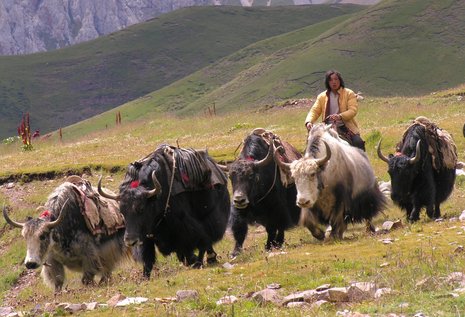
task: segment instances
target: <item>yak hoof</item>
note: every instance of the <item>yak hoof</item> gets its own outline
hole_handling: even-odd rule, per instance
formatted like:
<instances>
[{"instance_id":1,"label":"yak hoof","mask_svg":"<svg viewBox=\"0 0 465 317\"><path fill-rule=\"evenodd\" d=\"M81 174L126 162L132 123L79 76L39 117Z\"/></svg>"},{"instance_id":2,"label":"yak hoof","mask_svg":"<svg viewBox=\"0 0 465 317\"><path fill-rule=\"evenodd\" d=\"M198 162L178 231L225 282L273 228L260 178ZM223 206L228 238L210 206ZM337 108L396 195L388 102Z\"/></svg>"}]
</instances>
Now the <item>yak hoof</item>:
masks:
<instances>
[{"instance_id":1,"label":"yak hoof","mask_svg":"<svg viewBox=\"0 0 465 317\"><path fill-rule=\"evenodd\" d=\"M311 232L314 238L315 238L320 241L323 241L324 240L326 235L324 234L326 233L320 230L317 232Z\"/></svg>"},{"instance_id":2,"label":"yak hoof","mask_svg":"<svg viewBox=\"0 0 465 317\"><path fill-rule=\"evenodd\" d=\"M278 249L278 250L283 248L283 244L285 243L281 242L273 241L272 244L272 248L277 249Z\"/></svg>"},{"instance_id":3,"label":"yak hoof","mask_svg":"<svg viewBox=\"0 0 465 317\"><path fill-rule=\"evenodd\" d=\"M110 283L111 279L111 274L103 274L99 282L99 285L105 285Z\"/></svg>"},{"instance_id":4,"label":"yak hoof","mask_svg":"<svg viewBox=\"0 0 465 317\"><path fill-rule=\"evenodd\" d=\"M217 255L214 251L213 253L207 255L207 264L213 264L218 263Z\"/></svg>"},{"instance_id":5,"label":"yak hoof","mask_svg":"<svg viewBox=\"0 0 465 317\"><path fill-rule=\"evenodd\" d=\"M198 261L196 261L196 262L189 266L193 267L191 268L199 269L203 267L203 266L202 262Z\"/></svg>"},{"instance_id":6,"label":"yak hoof","mask_svg":"<svg viewBox=\"0 0 465 317\"><path fill-rule=\"evenodd\" d=\"M146 280L150 280L151 272L151 270L145 270L144 268L143 273L143 278Z\"/></svg>"},{"instance_id":7,"label":"yak hoof","mask_svg":"<svg viewBox=\"0 0 465 317\"><path fill-rule=\"evenodd\" d=\"M82 284L86 285L90 285L94 284L94 281L93 276L88 276L90 275L85 274L82 278L81 280Z\"/></svg>"},{"instance_id":8,"label":"yak hoof","mask_svg":"<svg viewBox=\"0 0 465 317\"><path fill-rule=\"evenodd\" d=\"M370 222L371 223L367 223L366 226L366 231L369 233L376 233L376 229L374 225Z\"/></svg>"},{"instance_id":9,"label":"yak hoof","mask_svg":"<svg viewBox=\"0 0 465 317\"><path fill-rule=\"evenodd\" d=\"M242 253L242 248L236 248L231 252L230 257L232 259L234 259L235 258Z\"/></svg>"}]
</instances>

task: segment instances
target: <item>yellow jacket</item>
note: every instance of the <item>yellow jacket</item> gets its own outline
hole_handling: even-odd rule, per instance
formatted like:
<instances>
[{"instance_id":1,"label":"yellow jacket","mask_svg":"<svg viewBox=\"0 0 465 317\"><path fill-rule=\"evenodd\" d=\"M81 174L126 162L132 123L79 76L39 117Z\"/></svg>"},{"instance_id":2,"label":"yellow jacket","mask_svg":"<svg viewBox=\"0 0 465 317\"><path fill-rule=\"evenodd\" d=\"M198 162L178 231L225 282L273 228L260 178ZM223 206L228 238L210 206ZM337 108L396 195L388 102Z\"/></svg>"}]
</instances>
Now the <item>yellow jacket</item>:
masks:
<instances>
[{"instance_id":1,"label":"yellow jacket","mask_svg":"<svg viewBox=\"0 0 465 317\"><path fill-rule=\"evenodd\" d=\"M339 113L341 116L344 123L349 130L356 134L360 133L358 126L354 118L358 111L358 106L357 97L355 93L350 89L341 87L338 91L339 97L338 103L339 105ZM325 113L329 107L329 96L327 90L318 95L316 100L309 112L305 120L305 125L309 122L314 123L323 113L322 122L329 114Z\"/></svg>"}]
</instances>

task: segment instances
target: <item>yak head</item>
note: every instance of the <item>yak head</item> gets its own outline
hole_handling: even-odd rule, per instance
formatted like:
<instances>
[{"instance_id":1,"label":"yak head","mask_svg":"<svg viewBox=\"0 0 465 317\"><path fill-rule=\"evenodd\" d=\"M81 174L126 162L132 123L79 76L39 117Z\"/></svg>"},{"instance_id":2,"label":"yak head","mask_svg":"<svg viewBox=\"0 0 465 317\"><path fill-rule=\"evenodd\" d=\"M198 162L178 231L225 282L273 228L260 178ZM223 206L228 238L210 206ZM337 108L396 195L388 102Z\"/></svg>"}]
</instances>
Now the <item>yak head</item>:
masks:
<instances>
[{"instance_id":1,"label":"yak head","mask_svg":"<svg viewBox=\"0 0 465 317\"><path fill-rule=\"evenodd\" d=\"M27 269L36 269L43 265L50 265L46 263L47 257L50 247L53 243L52 233L53 229L60 225L62 222L66 213L63 209L67 203L65 202L56 220L51 220L53 217L52 213L47 210L44 211L39 218L30 218L30 216L26 222L21 222L15 221L9 218L6 207L3 208L3 215L8 224L14 227L21 228L22 230L22 235L26 241L26 256L24 262Z\"/></svg>"},{"instance_id":2,"label":"yak head","mask_svg":"<svg viewBox=\"0 0 465 317\"><path fill-rule=\"evenodd\" d=\"M231 163L228 169L233 191L233 196L232 198L234 207L238 209L244 209L251 205L257 203L260 194L265 195L266 191L273 185L272 180L268 185L266 179L274 176L268 173L264 173L260 171L260 169L270 164L273 160L273 147L269 145L268 152L265 158L257 161L252 158L249 159L245 158L241 158Z\"/></svg>"},{"instance_id":3,"label":"yak head","mask_svg":"<svg viewBox=\"0 0 465 317\"><path fill-rule=\"evenodd\" d=\"M410 202L414 181L419 172L421 163L421 157L422 157L420 145L420 139L416 142L414 155L413 157L407 154L400 152L396 153L395 155L391 154L387 157L382 154L381 149L381 139L377 146L377 151L379 158L388 164L388 172L390 176L392 190L391 195L391 199L395 202L403 204Z\"/></svg>"},{"instance_id":4,"label":"yak head","mask_svg":"<svg viewBox=\"0 0 465 317\"><path fill-rule=\"evenodd\" d=\"M120 211L123 215L125 219L125 230L124 241L127 246L133 246L142 244L143 240L152 234L154 222L158 216L156 201L161 192L161 186L156 176L156 172L152 168L149 172L148 169L143 167L134 174L134 166L131 165L125 179L120 186L120 190L118 195L112 195L102 189L101 184L101 176L98 183L98 190L99 194L106 198L115 200L119 202Z\"/></svg>"},{"instance_id":5,"label":"yak head","mask_svg":"<svg viewBox=\"0 0 465 317\"><path fill-rule=\"evenodd\" d=\"M326 151L324 157L318 158L314 158L307 154L303 157L290 163L283 162L276 157L277 150L275 153L275 159L279 166L290 171L295 183L297 191L296 204L302 208L311 208L316 202L320 194L320 190L322 189L322 185L320 177L321 172L331 157L331 151L328 145L325 141L321 141L324 143Z\"/></svg>"}]
</instances>

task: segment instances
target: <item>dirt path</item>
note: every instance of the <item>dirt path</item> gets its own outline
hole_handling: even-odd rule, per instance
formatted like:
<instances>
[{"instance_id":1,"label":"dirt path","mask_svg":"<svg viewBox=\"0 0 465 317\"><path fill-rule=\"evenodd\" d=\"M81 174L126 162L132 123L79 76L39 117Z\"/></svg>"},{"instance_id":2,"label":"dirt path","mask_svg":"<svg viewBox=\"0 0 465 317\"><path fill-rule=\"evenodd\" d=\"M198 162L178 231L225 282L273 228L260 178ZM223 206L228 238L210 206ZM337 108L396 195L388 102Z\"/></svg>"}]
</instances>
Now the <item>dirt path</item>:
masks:
<instances>
[{"instance_id":1,"label":"dirt path","mask_svg":"<svg viewBox=\"0 0 465 317\"><path fill-rule=\"evenodd\" d=\"M13 211L9 211L14 215L15 210L19 210L27 208L30 209L35 207L27 201L26 196L30 194L33 188L33 184L25 184L21 186L16 183L6 183L0 187L0 194L6 198L5 205L12 207ZM2 306L12 306L16 307L21 304L18 295L24 289L36 283L37 279L41 277L38 271L27 270L24 268L18 279L11 289L7 292L2 300ZM6 225L0 228L0 242L4 234L9 230L16 230L5 224ZM7 245L1 242L0 247L0 256L4 255L7 249ZM38 299L30 298L28 302L35 301Z\"/></svg>"}]
</instances>

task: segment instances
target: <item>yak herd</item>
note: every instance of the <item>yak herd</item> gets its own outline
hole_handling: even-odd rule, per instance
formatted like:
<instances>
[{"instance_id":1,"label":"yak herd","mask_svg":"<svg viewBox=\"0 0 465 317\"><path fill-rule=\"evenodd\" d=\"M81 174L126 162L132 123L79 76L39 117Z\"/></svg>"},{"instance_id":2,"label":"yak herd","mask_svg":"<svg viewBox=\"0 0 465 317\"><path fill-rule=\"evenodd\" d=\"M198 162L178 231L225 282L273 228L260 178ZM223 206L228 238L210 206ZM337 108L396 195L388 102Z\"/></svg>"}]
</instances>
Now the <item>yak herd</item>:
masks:
<instances>
[{"instance_id":1,"label":"yak herd","mask_svg":"<svg viewBox=\"0 0 465 317\"><path fill-rule=\"evenodd\" d=\"M115 267L122 259L132 257L143 263L143 276L149 278L156 260L157 251L164 255L175 253L180 262L199 269L205 261L210 264L218 261L213 245L222 238L228 226L236 242L230 256L235 257L241 253L249 224L262 224L267 231L266 250L283 247L285 230L300 225L306 226L316 239L324 240L328 231L332 239L342 239L348 224L364 222L373 231L372 220L386 207L387 199L380 189L367 155L340 138L331 126L318 123L311 128L303 155L290 144L268 130L256 129L245 138L239 155L234 161L226 165L217 164L207 152L161 144L149 155L130 164L117 194L102 187L100 177L97 188L92 187L88 181L76 176L69 178L51 193L40 216L21 222L10 219L7 206L3 208L3 216L9 224L22 229L22 235L26 241L27 251L24 263L28 269L42 268L42 278L56 291L61 291L65 278L65 268L82 272L82 283L93 283L96 275L101 277L101 282L107 281ZM441 217L440 204L447 199L453 190L456 168L464 163L457 163L457 151L450 135L425 118L420 116L405 132L394 153L387 157L381 152L381 139L377 146L379 158L386 162L391 180L391 200L406 212L407 219L412 222L419 220L421 208L425 208L428 217L432 219ZM228 175L231 182L233 195L228 194Z\"/></svg>"}]
</instances>

